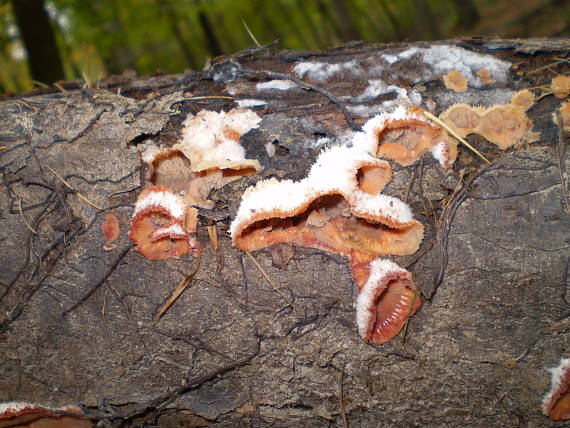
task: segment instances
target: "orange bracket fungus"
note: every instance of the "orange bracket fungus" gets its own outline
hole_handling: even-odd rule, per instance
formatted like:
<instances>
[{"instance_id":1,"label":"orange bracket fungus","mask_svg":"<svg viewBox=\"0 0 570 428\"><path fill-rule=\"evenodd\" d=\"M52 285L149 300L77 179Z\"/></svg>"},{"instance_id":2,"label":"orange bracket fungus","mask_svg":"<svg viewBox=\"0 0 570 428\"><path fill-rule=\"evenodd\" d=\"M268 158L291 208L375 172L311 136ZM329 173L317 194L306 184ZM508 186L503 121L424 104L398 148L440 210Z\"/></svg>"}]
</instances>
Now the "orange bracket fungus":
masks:
<instances>
[{"instance_id":1,"label":"orange bracket fungus","mask_svg":"<svg viewBox=\"0 0 570 428\"><path fill-rule=\"evenodd\" d=\"M510 104L493 106L489 108L475 107L464 104L455 104L448 108L440 117L442 121L463 138L472 133L477 133L503 150L508 148L517 143L538 141L540 135L531 131L533 124L526 114L526 110L534 104L534 97L530 91L524 89L513 96Z\"/></svg>"},{"instance_id":2,"label":"orange bracket fungus","mask_svg":"<svg viewBox=\"0 0 570 428\"><path fill-rule=\"evenodd\" d=\"M466 92L468 87L468 80L460 71L456 70L450 70L447 74L443 76L443 80L446 88L450 89L456 92Z\"/></svg>"},{"instance_id":3,"label":"orange bracket fungus","mask_svg":"<svg viewBox=\"0 0 570 428\"><path fill-rule=\"evenodd\" d=\"M181 196L162 186L153 186L142 191L136 203L129 236L137 245L138 251L149 259L156 260L181 256L189 252L195 255L200 251L200 244L189 234L195 232L196 226L197 212L196 208L186 206Z\"/></svg>"},{"instance_id":4,"label":"orange bracket fungus","mask_svg":"<svg viewBox=\"0 0 570 428\"><path fill-rule=\"evenodd\" d=\"M92 427L92 423L87 419L83 417L83 411L76 407L68 406L60 408L51 408L32 403L20 402L9 402L5 403L0 403L0 427L43 428L87 428Z\"/></svg>"},{"instance_id":5,"label":"orange bracket fungus","mask_svg":"<svg viewBox=\"0 0 570 428\"><path fill-rule=\"evenodd\" d=\"M228 112L202 111L187 118L184 123L181 141L169 147L162 148L152 143L142 154L146 186L139 195L131 224L129 236L137 245L137 250L150 259L161 259L182 256L187 253L196 255L200 250L199 243L191 236L196 230L198 207L210 209L215 204L207 199L210 191L240 178L260 171L261 167L258 161L245 158L245 151L239 143L241 136L250 130L257 127L261 119L254 111L235 109Z\"/></svg>"},{"instance_id":6,"label":"orange bracket fungus","mask_svg":"<svg viewBox=\"0 0 570 428\"><path fill-rule=\"evenodd\" d=\"M365 341L378 344L387 342L398 333L406 321L421 305L420 290L411 280L411 274L390 261L377 259L378 255L404 255L416 252L423 238L423 225L413 218L410 208L400 200L380 193L391 178L391 168L387 162L375 157L385 129L405 134L411 131L420 142L407 144L417 157L441 143L438 137L440 129L422 117L412 115L414 121L409 124L410 114L400 108L396 113L373 118L364 128L365 132L355 134L351 145L325 149L319 156L305 179L298 181L270 179L259 182L244 193L237 215L230 228L234 245L245 251L254 251L280 243L291 243L339 254L350 258L353 277L360 291L356 307L359 332Z\"/></svg>"},{"instance_id":7,"label":"orange bracket fungus","mask_svg":"<svg viewBox=\"0 0 570 428\"><path fill-rule=\"evenodd\" d=\"M562 358L559 366L550 369L551 375L551 388L546 394L543 399L542 406L543 414L554 420L570 420L570 358Z\"/></svg>"},{"instance_id":8,"label":"orange bracket fungus","mask_svg":"<svg viewBox=\"0 0 570 428\"><path fill-rule=\"evenodd\" d=\"M421 300L418 287L412 282L411 273L388 260L376 259L371 262L369 268L370 273L368 279L359 290L360 292L357 298L356 306L358 330L362 338L368 342L380 344L387 342L397 335L409 316L415 313L421 305Z\"/></svg>"},{"instance_id":9,"label":"orange bracket fungus","mask_svg":"<svg viewBox=\"0 0 570 428\"><path fill-rule=\"evenodd\" d=\"M367 151L376 156L393 160L404 166L410 165L421 158L427 151L431 152L434 158L443 166L447 168L452 166L457 157L457 142L449 136L445 130L424 116L421 109L399 107L392 113L383 113L369 120L363 127L363 133L357 133L354 138L355 144L362 144Z\"/></svg>"}]
</instances>

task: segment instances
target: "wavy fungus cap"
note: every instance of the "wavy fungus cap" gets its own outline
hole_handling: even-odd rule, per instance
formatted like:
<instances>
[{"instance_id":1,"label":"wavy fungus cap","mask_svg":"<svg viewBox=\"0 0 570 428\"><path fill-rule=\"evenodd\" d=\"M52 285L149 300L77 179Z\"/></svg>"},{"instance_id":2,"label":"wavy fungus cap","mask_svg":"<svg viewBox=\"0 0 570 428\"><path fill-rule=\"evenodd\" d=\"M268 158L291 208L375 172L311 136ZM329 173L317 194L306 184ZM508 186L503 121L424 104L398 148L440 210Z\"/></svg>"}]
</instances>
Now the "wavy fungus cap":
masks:
<instances>
[{"instance_id":1,"label":"wavy fungus cap","mask_svg":"<svg viewBox=\"0 0 570 428\"><path fill-rule=\"evenodd\" d=\"M354 249L375 255L384 254L411 254L417 250L423 237L423 225L414 219L408 206L396 198L379 193L391 178L391 170L388 164L354 147L334 147L321 153L306 178L298 182L272 179L259 182L244 193L235 220L231 223L230 231L235 246L246 251L254 251L277 243L288 242L349 256Z\"/></svg>"}]
</instances>

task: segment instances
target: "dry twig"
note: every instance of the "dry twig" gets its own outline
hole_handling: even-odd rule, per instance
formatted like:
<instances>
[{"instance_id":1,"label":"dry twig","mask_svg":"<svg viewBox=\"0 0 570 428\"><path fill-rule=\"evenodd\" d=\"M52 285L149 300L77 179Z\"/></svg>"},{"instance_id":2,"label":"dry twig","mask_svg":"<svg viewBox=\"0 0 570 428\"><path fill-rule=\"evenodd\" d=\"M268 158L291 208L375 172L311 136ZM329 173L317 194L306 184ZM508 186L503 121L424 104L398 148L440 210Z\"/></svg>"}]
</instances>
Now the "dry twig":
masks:
<instances>
[{"instance_id":1,"label":"dry twig","mask_svg":"<svg viewBox=\"0 0 570 428\"><path fill-rule=\"evenodd\" d=\"M452 135L467 147L471 150L484 161L488 164L492 163L481 153L470 144L451 129L451 128L438 118L429 112L424 110L424 115L438 124L448 131Z\"/></svg>"},{"instance_id":2,"label":"dry twig","mask_svg":"<svg viewBox=\"0 0 570 428\"><path fill-rule=\"evenodd\" d=\"M197 272L201 262L202 252L200 254L195 265L194 269L178 286L168 299L162 306L155 317L156 320L160 319L169 309L172 305L180 296L187 288L190 283L195 276Z\"/></svg>"},{"instance_id":3,"label":"dry twig","mask_svg":"<svg viewBox=\"0 0 570 428\"><path fill-rule=\"evenodd\" d=\"M262 267L259 263L251 254L251 253L246 251L246 253L259 271L270 284L274 289L291 307L296 309L296 308L290 300L276 285L269 277L265 272Z\"/></svg>"}]
</instances>

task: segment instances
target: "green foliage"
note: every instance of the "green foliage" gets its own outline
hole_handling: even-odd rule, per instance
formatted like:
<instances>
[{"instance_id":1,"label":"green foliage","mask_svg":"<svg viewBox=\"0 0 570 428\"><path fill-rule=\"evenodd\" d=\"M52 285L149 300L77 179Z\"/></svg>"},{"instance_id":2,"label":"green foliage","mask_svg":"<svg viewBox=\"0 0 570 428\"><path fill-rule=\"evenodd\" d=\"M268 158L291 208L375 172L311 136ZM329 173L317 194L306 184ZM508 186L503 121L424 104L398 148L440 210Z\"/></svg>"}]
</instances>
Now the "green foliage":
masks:
<instances>
[{"instance_id":1,"label":"green foliage","mask_svg":"<svg viewBox=\"0 0 570 428\"><path fill-rule=\"evenodd\" d=\"M475 30L480 29L488 2L481 0L193 0L44 0L56 30L57 42L63 58L66 77L70 79L81 78L93 85L101 77L131 69L143 75L160 71L170 73L202 68L207 58L219 54L227 54L250 47L254 44L241 21L245 21L259 43L266 44L278 38L283 49L321 49L357 39L377 42L447 38L466 33L470 29L459 26L459 22L470 22ZM0 92L19 92L32 88L24 58L14 55L23 48L14 29L14 24L9 1L0 0ZM460 2L472 4L475 15L468 17ZM513 4L510 0L494 0L494 4ZM564 35L568 30L568 22L561 31L551 35ZM493 34L493 30L486 29L483 33ZM553 0L545 3L560 4Z\"/></svg>"}]
</instances>

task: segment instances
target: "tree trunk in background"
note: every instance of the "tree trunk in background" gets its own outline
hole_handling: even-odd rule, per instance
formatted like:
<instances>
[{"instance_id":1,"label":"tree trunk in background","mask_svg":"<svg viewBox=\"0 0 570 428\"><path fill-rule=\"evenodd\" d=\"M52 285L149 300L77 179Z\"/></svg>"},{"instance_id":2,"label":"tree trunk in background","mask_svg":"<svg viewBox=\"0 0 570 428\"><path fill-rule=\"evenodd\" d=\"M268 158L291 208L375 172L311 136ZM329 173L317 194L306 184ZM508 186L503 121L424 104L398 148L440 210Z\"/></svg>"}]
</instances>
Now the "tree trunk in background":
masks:
<instances>
[{"instance_id":1,"label":"tree trunk in background","mask_svg":"<svg viewBox=\"0 0 570 428\"><path fill-rule=\"evenodd\" d=\"M454 0L455 8L458 14L458 19L457 28L456 28L458 32L464 31L471 28L474 28L478 21L480 16L478 11L475 5L472 0Z\"/></svg>"},{"instance_id":2,"label":"tree trunk in background","mask_svg":"<svg viewBox=\"0 0 570 428\"><path fill-rule=\"evenodd\" d=\"M227 230L246 188L264 178L295 179L303 178L324 146L346 144L349 133L408 93L420 106L439 114L457 101L475 105L506 104L519 88L548 86L552 72L570 74L570 64L555 61L570 49L569 41L464 39L435 43L353 45L317 52L298 52L255 50L216 59L209 71L133 79L118 77L100 82L96 90L66 84L67 91L38 93L0 102L0 373L0 401L22 400L54 406L82 405L92 422L111 427L240 426L366 427L371 426L554 426L540 411L541 398L551 382L548 369L567 356L570 339L570 293L566 276L570 254L570 219L561 182L561 165L570 171L570 155L559 151L565 144L551 118L561 102L551 95L542 96L528 112L541 141L504 152L475 134L467 138L493 160L488 166L462 146L455 166L447 171L427 155L408 168L393 164L394 178L383 192L406 201L425 228L425 238L417 254L392 259L409 270L428 299L410 321L405 342L400 336L380 347L362 342L355 326L355 287L345 258L297 246L288 265L278 262L278 248L252 253L274 285L269 284L248 255L233 247ZM140 157L136 150L151 140L166 146L178 140L185 116L203 110L231 110L239 100L255 100L262 122L240 139L248 158L259 160L265 171L233 182L209 195L216 207L200 211L197 237L204 249L201 261L189 257L151 262L135 251L126 235L140 184ZM424 62L423 51L434 47L472 64L496 64L504 60L504 74L493 70L497 82L459 94L444 87L441 69ZM105 252L101 226L106 213L90 205L94 204L117 215L122 229L116 248ZM159 321L153 314L199 263L189 287ZM286 78L295 85L287 90L259 89L257 83ZM398 91L370 96L370 85L383 81L398 86ZM206 226L216 226L219 248L213 249ZM302 62L307 73L299 77L294 67ZM309 62L338 64L325 69Z\"/></svg>"},{"instance_id":3,"label":"tree trunk in background","mask_svg":"<svg viewBox=\"0 0 570 428\"><path fill-rule=\"evenodd\" d=\"M439 29L438 22L430 6L426 0L413 0L412 2L415 10L416 16L415 24L413 26L413 32L416 39L430 39L432 40L441 38L441 33Z\"/></svg>"},{"instance_id":4,"label":"tree trunk in background","mask_svg":"<svg viewBox=\"0 0 570 428\"><path fill-rule=\"evenodd\" d=\"M205 39L209 49L210 54L214 57L222 55L223 51L216 35L217 33L212 25L212 24L208 15L204 10L204 5L198 14L198 18L201 24L204 33Z\"/></svg>"},{"instance_id":5,"label":"tree trunk in background","mask_svg":"<svg viewBox=\"0 0 570 428\"><path fill-rule=\"evenodd\" d=\"M52 27L51 28L49 17L45 9L43 0L12 0L12 5L21 37L28 55L28 61L31 75L34 80L48 84L64 79L64 73L60 55Z\"/></svg>"}]
</instances>

